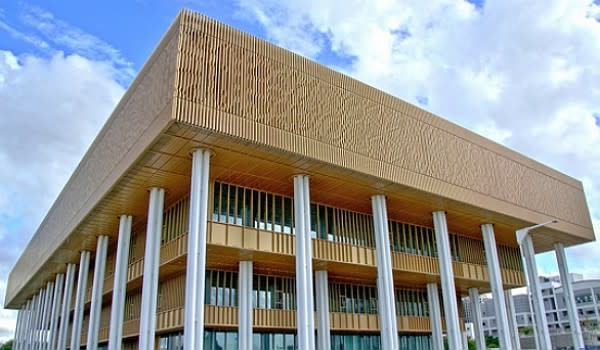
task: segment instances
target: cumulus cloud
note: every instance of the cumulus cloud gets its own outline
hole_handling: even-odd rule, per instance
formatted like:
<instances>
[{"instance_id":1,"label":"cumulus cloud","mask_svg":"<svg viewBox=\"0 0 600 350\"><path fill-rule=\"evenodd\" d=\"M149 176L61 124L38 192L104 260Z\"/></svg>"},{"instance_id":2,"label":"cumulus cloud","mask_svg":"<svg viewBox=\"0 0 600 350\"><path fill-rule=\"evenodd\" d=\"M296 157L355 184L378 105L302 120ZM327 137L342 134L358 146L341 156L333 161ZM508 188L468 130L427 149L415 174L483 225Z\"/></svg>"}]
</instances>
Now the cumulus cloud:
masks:
<instances>
[{"instance_id":1,"label":"cumulus cloud","mask_svg":"<svg viewBox=\"0 0 600 350\"><path fill-rule=\"evenodd\" d=\"M16 53L0 45L0 140L0 237L0 306L4 303L8 274L53 202L124 92L123 85L128 84L134 74L131 63L116 49L104 41L69 24L40 8L20 3L18 15L8 17L0 8L0 28L13 38L29 45L29 53ZM0 309L0 343L13 337L16 312Z\"/></svg>"},{"instance_id":2,"label":"cumulus cloud","mask_svg":"<svg viewBox=\"0 0 600 350\"><path fill-rule=\"evenodd\" d=\"M319 59L330 52L342 57L351 57L350 63L337 68L356 78L422 107L562 171L583 181L596 233L600 230L600 180L596 177L600 172L600 129L597 118L600 107L600 67L600 5L592 0L550 0L542 2L511 0L487 0L481 7L459 0L417 1L302 0L280 1L239 0L239 11L263 27L269 39L277 44L309 57ZM592 243L568 249L572 270L598 277L600 269L588 266L592 256L600 248L600 243ZM537 257L546 272L555 272L550 255Z\"/></svg>"},{"instance_id":3,"label":"cumulus cloud","mask_svg":"<svg viewBox=\"0 0 600 350\"><path fill-rule=\"evenodd\" d=\"M0 248L0 281L5 281L18 256L37 228L45 214L111 112L124 90L117 80L116 70L110 62L94 61L76 54L69 55L59 52L48 58L41 58L27 55L17 56L9 51L0 51L0 141ZM9 311L0 311L0 328L10 327L14 319L7 316ZM0 304L4 304L5 284L0 283ZM0 334L1 341L5 334Z\"/></svg>"}]
</instances>

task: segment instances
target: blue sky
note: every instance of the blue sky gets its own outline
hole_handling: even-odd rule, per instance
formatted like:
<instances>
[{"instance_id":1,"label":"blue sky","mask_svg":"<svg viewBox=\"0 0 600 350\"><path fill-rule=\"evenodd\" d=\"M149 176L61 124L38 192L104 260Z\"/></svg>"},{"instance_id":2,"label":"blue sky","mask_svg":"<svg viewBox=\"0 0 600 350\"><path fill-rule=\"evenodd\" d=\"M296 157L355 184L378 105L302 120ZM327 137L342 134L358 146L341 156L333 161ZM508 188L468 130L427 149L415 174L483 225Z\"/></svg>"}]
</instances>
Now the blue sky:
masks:
<instances>
[{"instance_id":1,"label":"blue sky","mask_svg":"<svg viewBox=\"0 0 600 350\"><path fill-rule=\"evenodd\" d=\"M533 1L509 0L434 0L425 2L417 0L379 1L340 0L130 1L6 1L0 3L0 161L4 165L0 170L0 305L3 301L8 273L89 145L133 78L182 7L193 9L315 60L415 104L583 181L596 233L600 228L600 88L600 8L598 0L555 0ZM600 244L592 243L567 250L572 271L600 279L600 269L594 263ZM0 309L0 341L11 336L15 313ZM556 273L555 256L551 253L538 256L540 273Z\"/></svg>"}]
</instances>

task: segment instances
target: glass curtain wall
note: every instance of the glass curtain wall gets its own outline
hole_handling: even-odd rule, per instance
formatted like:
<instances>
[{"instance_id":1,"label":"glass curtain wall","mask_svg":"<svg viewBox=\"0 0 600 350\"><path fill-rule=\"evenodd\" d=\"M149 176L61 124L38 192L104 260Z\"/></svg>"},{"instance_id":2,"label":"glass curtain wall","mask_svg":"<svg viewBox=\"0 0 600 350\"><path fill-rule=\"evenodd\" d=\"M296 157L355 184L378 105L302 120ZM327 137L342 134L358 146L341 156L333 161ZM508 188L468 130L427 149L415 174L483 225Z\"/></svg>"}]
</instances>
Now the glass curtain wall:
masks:
<instances>
[{"instance_id":1,"label":"glass curtain wall","mask_svg":"<svg viewBox=\"0 0 600 350\"><path fill-rule=\"evenodd\" d=\"M381 348L379 335L367 334L331 334L331 344L333 350L386 350ZM428 350L432 349L431 339L430 335L399 335L399 346L401 350Z\"/></svg>"},{"instance_id":2,"label":"glass curtain wall","mask_svg":"<svg viewBox=\"0 0 600 350\"><path fill-rule=\"evenodd\" d=\"M238 273L233 271L206 270L205 283L205 304L220 306L229 306L236 307L237 303Z\"/></svg>"},{"instance_id":3,"label":"glass curtain wall","mask_svg":"<svg viewBox=\"0 0 600 350\"><path fill-rule=\"evenodd\" d=\"M296 290L295 279L290 277L273 276L265 275L254 275L253 282L253 307L263 309L271 309L296 310Z\"/></svg>"},{"instance_id":4,"label":"glass curtain wall","mask_svg":"<svg viewBox=\"0 0 600 350\"><path fill-rule=\"evenodd\" d=\"M214 189L212 221L221 223L244 226L279 233L293 234L293 198L272 193L219 182L215 182ZM311 203L311 233L313 238L371 248L375 247L372 215L329 206L317 203ZM394 252L431 257L437 257L435 235L432 228L405 223L389 219L390 241ZM449 237L452 257L454 261L485 265L482 240L460 236L451 232ZM175 238L183 232L187 232L187 221L184 214L190 209L187 197L170 208L165 215L165 228L163 232L163 242ZM519 248L500 246L498 251L501 267L522 271Z\"/></svg>"}]
</instances>

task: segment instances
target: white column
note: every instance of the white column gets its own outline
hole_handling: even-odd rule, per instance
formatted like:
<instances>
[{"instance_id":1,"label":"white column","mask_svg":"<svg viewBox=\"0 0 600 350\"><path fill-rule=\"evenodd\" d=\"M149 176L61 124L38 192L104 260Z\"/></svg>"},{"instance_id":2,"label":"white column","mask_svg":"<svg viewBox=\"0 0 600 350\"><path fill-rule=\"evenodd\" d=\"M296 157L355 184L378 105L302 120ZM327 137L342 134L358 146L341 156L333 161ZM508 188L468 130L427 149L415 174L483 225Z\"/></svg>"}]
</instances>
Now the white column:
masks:
<instances>
[{"instance_id":1,"label":"white column","mask_svg":"<svg viewBox=\"0 0 600 350\"><path fill-rule=\"evenodd\" d=\"M83 315L85 300L85 296L87 289L87 283L89 270L89 266L91 253L88 251L82 251L80 260L75 303L72 328L70 349L80 349Z\"/></svg>"},{"instance_id":2,"label":"white column","mask_svg":"<svg viewBox=\"0 0 600 350\"><path fill-rule=\"evenodd\" d=\"M13 344L13 347L15 350L19 350L21 341L21 335L25 318L26 310L27 306L26 305L22 305L21 309L18 311L17 320Z\"/></svg>"},{"instance_id":3,"label":"white column","mask_svg":"<svg viewBox=\"0 0 600 350\"><path fill-rule=\"evenodd\" d=\"M585 345L584 346L583 338L578 316L578 311L576 305L571 281L564 247L563 243L557 243L554 245L560 276L561 284L564 292L563 293L567 310L573 343L574 349L583 349ZM592 291L592 295L594 295L593 290Z\"/></svg>"},{"instance_id":4,"label":"white column","mask_svg":"<svg viewBox=\"0 0 600 350\"><path fill-rule=\"evenodd\" d=\"M61 298L63 294L64 279L65 275L61 273L56 275L55 282L55 287L52 304L50 320L49 331L49 337L47 349L50 350L56 350L56 343L58 336L58 325L60 310L61 302Z\"/></svg>"},{"instance_id":5,"label":"white column","mask_svg":"<svg viewBox=\"0 0 600 350\"><path fill-rule=\"evenodd\" d=\"M486 259L492 293L498 332L499 345L501 349L512 349L508 320L504 295L503 285L497 250L493 226L492 224L483 224L481 227L484 245Z\"/></svg>"},{"instance_id":6,"label":"white column","mask_svg":"<svg viewBox=\"0 0 600 350\"><path fill-rule=\"evenodd\" d=\"M97 239L97 245L94 268L89 321L87 339L87 350L96 350L98 346L98 333L99 331L103 289L108 245L108 236L99 236Z\"/></svg>"},{"instance_id":7,"label":"white column","mask_svg":"<svg viewBox=\"0 0 600 350\"><path fill-rule=\"evenodd\" d=\"M28 327L27 338L26 342L25 349L33 349L34 345L35 333L36 322L38 311L39 303L39 299L40 295L36 294L32 300L32 309Z\"/></svg>"},{"instance_id":8,"label":"white column","mask_svg":"<svg viewBox=\"0 0 600 350\"><path fill-rule=\"evenodd\" d=\"M155 338L156 320L159 264L164 198L164 189L153 187L150 191L145 250L144 261L144 270L142 290L139 342L139 349L150 349L154 348Z\"/></svg>"},{"instance_id":9,"label":"white column","mask_svg":"<svg viewBox=\"0 0 600 350\"><path fill-rule=\"evenodd\" d=\"M449 350L457 350L462 349L461 331L459 321L453 270L452 255L449 241L449 237L445 212L441 211L433 212L433 219L439 262L443 301L448 339Z\"/></svg>"},{"instance_id":10,"label":"white column","mask_svg":"<svg viewBox=\"0 0 600 350\"><path fill-rule=\"evenodd\" d=\"M297 175L293 177L294 187L294 210L296 253L296 278L297 312L298 348L305 350L315 350L314 323L314 312L312 258L312 243L310 229L311 225L310 220L310 202L309 179L309 175Z\"/></svg>"},{"instance_id":11,"label":"white column","mask_svg":"<svg viewBox=\"0 0 600 350\"><path fill-rule=\"evenodd\" d=\"M28 304L28 316L25 331L24 329L22 347L24 349L29 349L31 345L31 333L33 325L33 321L35 316L35 302L36 300L34 295L29 301Z\"/></svg>"},{"instance_id":12,"label":"white column","mask_svg":"<svg viewBox=\"0 0 600 350\"><path fill-rule=\"evenodd\" d=\"M20 326L19 337L19 341L16 345L15 350L20 350L25 349L26 344L27 340L27 336L29 329L29 322L31 315L31 305L32 303L30 298L25 305L25 309L24 316L21 327Z\"/></svg>"},{"instance_id":13,"label":"white column","mask_svg":"<svg viewBox=\"0 0 600 350\"><path fill-rule=\"evenodd\" d=\"M32 344L31 349L38 349L40 341L40 331L41 321L43 313L43 306L45 294L45 290L41 289L38 294L36 311L32 335Z\"/></svg>"},{"instance_id":14,"label":"white column","mask_svg":"<svg viewBox=\"0 0 600 350\"><path fill-rule=\"evenodd\" d=\"M504 293L508 319L510 338L513 350L520 350L520 337L516 320L516 314L512 292L511 290L506 290Z\"/></svg>"},{"instance_id":15,"label":"white column","mask_svg":"<svg viewBox=\"0 0 600 350\"><path fill-rule=\"evenodd\" d=\"M532 315L534 319L534 329L537 341L538 348L543 349L552 349L550 338L542 295L540 289L534 251L531 237L528 233L522 240L520 246L521 252L525 267L529 293L531 294L532 300Z\"/></svg>"},{"instance_id":16,"label":"white column","mask_svg":"<svg viewBox=\"0 0 600 350\"><path fill-rule=\"evenodd\" d=\"M109 337L108 350L121 350L122 341L123 323L127 276L128 269L129 249L131 236L132 216L126 215L120 215L120 221L117 248L115 266L112 301L110 320Z\"/></svg>"},{"instance_id":17,"label":"white column","mask_svg":"<svg viewBox=\"0 0 600 350\"><path fill-rule=\"evenodd\" d=\"M56 349L60 349L61 350L66 348L67 338L67 330L69 323L69 318L75 275L76 265L69 263L67 266L66 277L64 291L61 314L61 318L60 323Z\"/></svg>"},{"instance_id":18,"label":"white column","mask_svg":"<svg viewBox=\"0 0 600 350\"><path fill-rule=\"evenodd\" d=\"M443 337L441 315L441 310L439 302L438 288L436 283L428 283L427 286L427 290L430 322L432 331L432 341L433 349L443 349Z\"/></svg>"},{"instance_id":19,"label":"white column","mask_svg":"<svg viewBox=\"0 0 600 350\"><path fill-rule=\"evenodd\" d=\"M198 149L192 153L192 167L190 197L189 224L187 262L184 316L184 349L202 349L204 338L204 301L207 229L209 183L210 150Z\"/></svg>"},{"instance_id":20,"label":"white column","mask_svg":"<svg viewBox=\"0 0 600 350\"><path fill-rule=\"evenodd\" d=\"M252 350L253 322L253 307L252 303L253 283L253 261L240 261L239 266L238 285L238 341L240 350Z\"/></svg>"},{"instance_id":21,"label":"white column","mask_svg":"<svg viewBox=\"0 0 600 350\"><path fill-rule=\"evenodd\" d=\"M374 226L374 231L376 244L377 266L377 287L378 295L381 342L383 349L398 349L398 339L397 322L392 271L387 210L385 196L381 195L375 195L371 197Z\"/></svg>"},{"instance_id":22,"label":"white column","mask_svg":"<svg viewBox=\"0 0 600 350\"><path fill-rule=\"evenodd\" d=\"M480 297L479 292L477 288L469 288L469 298L472 318L473 322L474 330L474 336L476 344L478 350L486 350L485 336L483 331L482 320L482 315L480 301Z\"/></svg>"},{"instance_id":23,"label":"white column","mask_svg":"<svg viewBox=\"0 0 600 350\"><path fill-rule=\"evenodd\" d=\"M28 308L29 303L24 303L18 315L17 326L13 345L15 350L23 349L23 334L26 327L27 322L27 318Z\"/></svg>"},{"instance_id":24,"label":"white column","mask_svg":"<svg viewBox=\"0 0 600 350\"><path fill-rule=\"evenodd\" d=\"M24 311L23 312L24 307L22 307L19 311L18 309L15 332L13 339L13 349L17 350L20 338L19 335L20 330L22 321L23 321Z\"/></svg>"},{"instance_id":25,"label":"white column","mask_svg":"<svg viewBox=\"0 0 600 350\"><path fill-rule=\"evenodd\" d=\"M318 349L331 349L330 340L329 304L328 283L328 270L320 270L315 272L315 287L316 301L317 323L317 337L316 341Z\"/></svg>"},{"instance_id":26,"label":"white column","mask_svg":"<svg viewBox=\"0 0 600 350\"><path fill-rule=\"evenodd\" d=\"M40 338L38 349L42 350L46 348L48 341L48 333L47 329L48 321L50 315L50 311L52 296L54 292L54 282L48 282L46 288L42 314L40 330L39 335L39 340Z\"/></svg>"}]
</instances>

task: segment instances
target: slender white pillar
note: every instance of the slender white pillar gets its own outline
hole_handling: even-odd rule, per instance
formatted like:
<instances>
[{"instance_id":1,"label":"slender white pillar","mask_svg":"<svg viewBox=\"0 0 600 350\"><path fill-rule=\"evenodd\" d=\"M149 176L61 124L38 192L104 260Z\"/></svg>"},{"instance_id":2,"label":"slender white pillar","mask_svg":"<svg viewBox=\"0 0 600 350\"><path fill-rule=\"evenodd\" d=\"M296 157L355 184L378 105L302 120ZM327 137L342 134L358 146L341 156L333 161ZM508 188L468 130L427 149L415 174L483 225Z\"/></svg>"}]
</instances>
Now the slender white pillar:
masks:
<instances>
[{"instance_id":1,"label":"slender white pillar","mask_svg":"<svg viewBox=\"0 0 600 350\"><path fill-rule=\"evenodd\" d=\"M24 326L22 337L21 348L23 349L27 349L29 345L29 343L30 337L29 339L31 329L33 316L34 306L34 297L31 298L33 299L29 299L27 305L27 317L26 322Z\"/></svg>"},{"instance_id":2,"label":"slender white pillar","mask_svg":"<svg viewBox=\"0 0 600 350\"><path fill-rule=\"evenodd\" d=\"M13 345L13 349L18 350L22 348L22 335L27 316L27 303L23 305L19 311L17 319L17 326L15 332L14 340Z\"/></svg>"},{"instance_id":3,"label":"slender white pillar","mask_svg":"<svg viewBox=\"0 0 600 350\"><path fill-rule=\"evenodd\" d=\"M520 350L520 338L517 324L516 319L516 314L512 292L511 290L505 290L504 294L505 298L505 302L507 311L508 320L510 336L511 343L514 350Z\"/></svg>"},{"instance_id":4,"label":"slender white pillar","mask_svg":"<svg viewBox=\"0 0 600 350\"><path fill-rule=\"evenodd\" d=\"M159 263L164 199L164 189L153 187L150 191L145 250L144 261L144 270L142 292L139 343L139 349L154 349L156 322Z\"/></svg>"},{"instance_id":5,"label":"slender white pillar","mask_svg":"<svg viewBox=\"0 0 600 350\"><path fill-rule=\"evenodd\" d=\"M253 261L240 261L239 266L238 285L238 341L240 350L252 350L253 345L252 341L253 333L253 307L252 303L253 283Z\"/></svg>"},{"instance_id":6,"label":"slender white pillar","mask_svg":"<svg viewBox=\"0 0 600 350\"><path fill-rule=\"evenodd\" d=\"M38 311L39 299L39 294L36 294L32 300L32 304L31 315L29 320L28 325L27 339L25 345L25 349L33 349L34 345L34 340L36 321Z\"/></svg>"},{"instance_id":7,"label":"slender white pillar","mask_svg":"<svg viewBox=\"0 0 600 350\"><path fill-rule=\"evenodd\" d=\"M310 229L311 225L310 220L310 202L309 179L309 175L297 175L293 177L294 187L294 210L296 253L296 275L297 315L298 345L299 349L311 350L315 350L314 323L314 312L312 258L312 243Z\"/></svg>"},{"instance_id":8,"label":"slender white pillar","mask_svg":"<svg viewBox=\"0 0 600 350\"><path fill-rule=\"evenodd\" d=\"M317 337L316 341L318 349L330 349L330 332L329 309L328 278L328 270L315 271L315 287L316 301L317 323Z\"/></svg>"},{"instance_id":9,"label":"slender white pillar","mask_svg":"<svg viewBox=\"0 0 600 350\"><path fill-rule=\"evenodd\" d=\"M56 350L56 343L58 336L58 326L60 310L61 302L61 298L63 294L64 279L65 275L61 273L56 275L55 282L55 287L52 304L50 320L49 329L49 337L47 349L50 350Z\"/></svg>"},{"instance_id":10,"label":"slender white pillar","mask_svg":"<svg viewBox=\"0 0 600 350\"><path fill-rule=\"evenodd\" d=\"M48 334L47 327L50 314L50 311L52 296L54 292L54 282L47 282L47 287L45 293L40 329L39 334L39 344L37 349L43 350L46 348L48 341Z\"/></svg>"},{"instance_id":11,"label":"slender white pillar","mask_svg":"<svg viewBox=\"0 0 600 350\"><path fill-rule=\"evenodd\" d=\"M69 263L67 266L66 276L63 299L62 306L60 323L56 350L60 349L61 350L66 348L67 338L67 330L69 323L69 316L73 290L76 267L77 265Z\"/></svg>"},{"instance_id":12,"label":"slender white pillar","mask_svg":"<svg viewBox=\"0 0 600 350\"><path fill-rule=\"evenodd\" d=\"M427 290L430 322L432 331L432 349L443 349L443 337L441 315L441 310L439 302L438 288L436 283L428 283L427 286Z\"/></svg>"},{"instance_id":13,"label":"slender white pillar","mask_svg":"<svg viewBox=\"0 0 600 350\"><path fill-rule=\"evenodd\" d=\"M25 328L23 332L22 349L27 349L30 345L30 334L34 315L34 311L35 299L32 297L33 298L28 301L28 312L27 321L25 325Z\"/></svg>"},{"instance_id":14,"label":"slender white pillar","mask_svg":"<svg viewBox=\"0 0 600 350\"><path fill-rule=\"evenodd\" d=\"M19 311L18 309L15 332L13 339L13 349L17 350L19 345L20 336L19 332L22 325L22 323L24 316L24 307L22 307Z\"/></svg>"},{"instance_id":15,"label":"slender white pillar","mask_svg":"<svg viewBox=\"0 0 600 350\"><path fill-rule=\"evenodd\" d=\"M445 212L441 211L437 211L433 213L433 219L437 250L438 252L444 309L448 339L449 350L458 350L462 349L462 338L459 321L453 270L452 255L450 247L449 238Z\"/></svg>"},{"instance_id":16,"label":"slender white pillar","mask_svg":"<svg viewBox=\"0 0 600 350\"><path fill-rule=\"evenodd\" d=\"M528 289L532 299L532 315L534 319L534 329L537 341L537 347L540 349L552 349L550 338L542 295L540 289L534 251L531 236L528 234L519 241L521 241L520 245L521 253L524 263L528 285Z\"/></svg>"},{"instance_id":17,"label":"slender white pillar","mask_svg":"<svg viewBox=\"0 0 600 350\"><path fill-rule=\"evenodd\" d=\"M480 302L480 297L479 292L477 288L469 288L469 297L472 319L474 327L474 336L476 344L478 350L486 350L485 336L483 331L482 320L482 314Z\"/></svg>"},{"instance_id":18,"label":"slender white pillar","mask_svg":"<svg viewBox=\"0 0 600 350\"><path fill-rule=\"evenodd\" d=\"M582 349L585 347L578 316L578 312L575 301L571 280L569 277L569 271L564 246L561 242L554 245L558 265L561 283L563 289L564 297L568 315L574 349Z\"/></svg>"},{"instance_id":19,"label":"slender white pillar","mask_svg":"<svg viewBox=\"0 0 600 350\"><path fill-rule=\"evenodd\" d=\"M184 349L202 349L204 338L204 300L205 278L206 251L209 183L210 157L210 150L198 149L192 153L192 167L190 197L189 224L187 261L184 318Z\"/></svg>"},{"instance_id":20,"label":"slender white pillar","mask_svg":"<svg viewBox=\"0 0 600 350\"><path fill-rule=\"evenodd\" d=\"M24 309L23 320L20 322L22 323L19 332L19 339L17 343L16 342L15 350L20 350L25 349L26 340L26 336L28 331L29 321L31 313L31 300L30 298L25 305Z\"/></svg>"},{"instance_id":21,"label":"slender white pillar","mask_svg":"<svg viewBox=\"0 0 600 350\"><path fill-rule=\"evenodd\" d=\"M497 325L500 348L511 350L512 346L510 338L510 334L504 294L503 285L497 250L494 231L492 224L483 224L481 227L487 265L492 293Z\"/></svg>"},{"instance_id":22,"label":"slender white pillar","mask_svg":"<svg viewBox=\"0 0 600 350\"><path fill-rule=\"evenodd\" d=\"M26 309L26 305L22 305L21 309L18 312L17 316L17 320L14 338L13 345L13 349L18 350L20 346L21 336L21 332L23 327L23 323L25 318Z\"/></svg>"},{"instance_id":23,"label":"slender white pillar","mask_svg":"<svg viewBox=\"0 0 600 350\"><path fill-rule=\"evenodd\" d=\"M29 314L27 322L27 326L24 334L23 349L28 349L32 346L31 341L32 331L33 327L33 323L35 318L36 296L33 296L30 300L29 312L27 313Z\"/></svg>"},{"instance_id":24,"label":"slender white pillar","mask_svg":"<svg viewBox=\"0 0 600 350\"><path fill-rule=\"evenodd\" d=\"M104 282L104 278L106 266L106 261L108 245L108 236L99 236L97 239L97 246L95 260L93 280L92 289L89 321L87 339L87 350L96 350L98 347L98 335L99 331L102 302L102 295Z\"/></svg>"},{"instance_id":25,"label":"slender white pillar","mask_svg":"<svg viewBox=\"0 0 600 350\"><path fill-rule=\"evenodd\" d=\"M132 216L126 215L121 215L120 220L118 240L116 256L114 277L112 301L110 320L109 337L108 350L121 350L123 326L124 308L126 292L126 288L128 265L128 259L131 236Z\"/></svg>"},{"instance_id":26,"label":"slender white pillar","mask_svg":"<svg viewBox=\"0 0 600 350\"><path fill-rule=\"evenodd\" d=\"M32 344L31 349L38 349L40 342L40 335L41 321L43 313L43 306L45 295L45 290L41 289L39 292L34 323L32 335Z\"/></svg>"},{"instance_id":27,"label":"slender white pillar","mask_svg":"<svg viewBox=\"0 0 600 350\"><path fill-rule=\"evenodd\" d=\"M397 322L392 271L387 210L385 195L375 195L371 197L376 247L377 265L377 285L379 309L381 340L382 348L387 349L398 349L398 339Z\"/></svg>"},{"instance_id":28,"label":"slender white pillar","mask_svg":"<svg viewBox=\"0 0 600 350\"><path fill-rule=\"evenodd\" d=\"M72 328L71 337L71 349L80 349L84 306L85 302L85 294L87 290L87 285L91 252L87 251L82 251L80 260L75 303Z\"/></svg>"}]
</instances>

